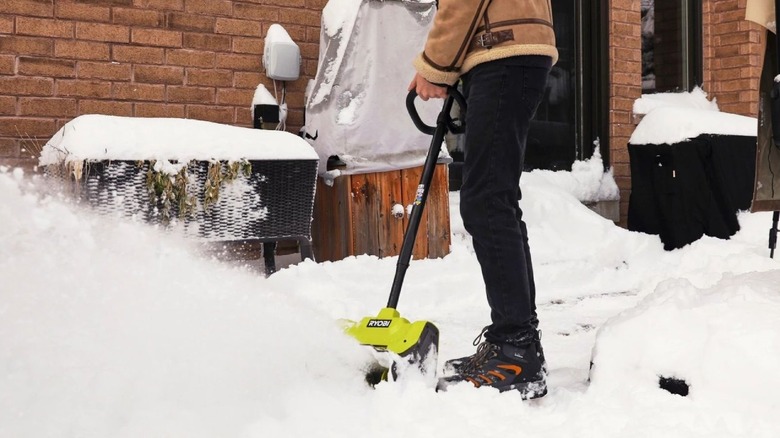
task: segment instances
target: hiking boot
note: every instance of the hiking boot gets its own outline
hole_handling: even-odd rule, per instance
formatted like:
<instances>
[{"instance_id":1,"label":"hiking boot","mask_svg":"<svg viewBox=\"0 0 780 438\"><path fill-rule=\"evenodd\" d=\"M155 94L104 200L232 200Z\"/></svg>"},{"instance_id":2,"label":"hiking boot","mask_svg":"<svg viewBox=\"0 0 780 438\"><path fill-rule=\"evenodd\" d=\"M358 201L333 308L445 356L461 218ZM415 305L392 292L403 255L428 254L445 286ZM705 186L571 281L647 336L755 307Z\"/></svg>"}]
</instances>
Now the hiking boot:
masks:
<instances>
[{"instance_id":1,"label":"hiking boot","mask_svg":"<svg viewBox=\"0 0 780 438\"><path fill-rule=\"evenodd\" d=\"M502 392L512 390L520 391L524 399L531 399L541 397L547 393L546 382L546 370L539 353L538 342L533 342L523 345L518 345L507 343L496 344L485 340L479 346L474 356L460 363L459 372L455 375L440 379L437 390L445 390L450 385L465 381L472 383L477 388L486 386L495 388Z\"/></svg>"},{"instance_id":2,"label":"hiking boot","mask_svg":"<svg viewBox=\"0 0 780 438\"><path fill-rule=\"evenodd\" d=\"M466 370L474 360L476 353L474 354L446 361L444 365L444 374L447 375L459 374ZM484 335L487 331L489 327L484 327L475 339L474 338L473 344L475 347L479 346Z\"/></svg>"},{"instance_id":3,"label":"hiking boot","mask_svg":"<svg viewBox=\"0 0 780 438\"><path fill-rule=\"evenodd\" d=\"M444 365L443 372L445 376L460 374L469 369L472 364L477 353L474 354L458 358L447 360ZM520 342L534 342L536 347L536 353L541 363L541 367L545 377L547 373L547 366L541 342L541 330L537 330L532 340L524 339ZM479 345L488 328L486 326L475 339L473 343L475 347Z\"/></svg>"}]
</instances>

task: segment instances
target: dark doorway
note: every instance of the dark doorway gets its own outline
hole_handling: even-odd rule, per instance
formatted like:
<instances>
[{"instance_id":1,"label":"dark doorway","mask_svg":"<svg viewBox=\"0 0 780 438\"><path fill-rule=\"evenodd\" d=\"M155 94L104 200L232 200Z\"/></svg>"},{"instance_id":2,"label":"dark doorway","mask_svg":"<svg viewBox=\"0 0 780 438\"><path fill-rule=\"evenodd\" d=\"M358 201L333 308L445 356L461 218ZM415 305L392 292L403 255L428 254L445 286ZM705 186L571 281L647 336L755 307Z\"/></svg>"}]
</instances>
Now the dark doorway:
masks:
<instances>
[{"instance_id":1,"label":"dark doorway","mask_svg":"<svg viewBox=\"0 0 780 438\"><path fill-rule=\"evenodd\" d=\"M569 0L555 2L553 6L554 23L559 59L550 74L546 94L531 125L526 156L526 170L537 169L570 170L574 161L587 158L592 155L594 147L599 146L605 163L608 163L608 112L607 77L609 64L607 54L607 7L598 0Z\"/></svg>"}]
</instances>

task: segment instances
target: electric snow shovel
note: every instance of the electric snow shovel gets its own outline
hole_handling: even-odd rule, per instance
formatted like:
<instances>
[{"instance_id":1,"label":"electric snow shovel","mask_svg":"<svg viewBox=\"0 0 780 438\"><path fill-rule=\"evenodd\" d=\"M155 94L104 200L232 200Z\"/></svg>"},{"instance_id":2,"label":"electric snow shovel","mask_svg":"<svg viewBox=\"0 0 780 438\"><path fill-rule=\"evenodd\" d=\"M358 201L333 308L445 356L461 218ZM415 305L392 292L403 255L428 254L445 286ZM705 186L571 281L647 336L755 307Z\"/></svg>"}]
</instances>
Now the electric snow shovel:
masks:
<instances>
[{"instance_id":1,"label":"electric snow shovel","mask_svg":"<svg viewBox=\"0 0 780 438\"><path fill-rule=\"evenodd\" d=\"M417 365L424 373L432 362L434 370L438 348L439 329L429 321L420 321L412 322L402 317L396 309L399 300L402 284L411 258L416 237L434 173L440 149L447 131L461 134L465 128L464 122L456 123L450 115L455 100L461 108L461 113L466 114L466 99L453 87L448 87L448 95L434 127L426 125L421 119L414 104L417 94L413 89L406 98L407 109L416 127L424 133L433 136L429 149L403 241L387 306L379 311L377 315L363 318L360 322L354 323L346 329L347 333L357 339L361 344L373 347L380 351L388 351L396 354L412 365ZM387 378L388 370L397 378L396 362L394 361L390 369L380 366L373 367L367 372L366 379L369 384L374 385Z\"/></svg>"}]
</instances>

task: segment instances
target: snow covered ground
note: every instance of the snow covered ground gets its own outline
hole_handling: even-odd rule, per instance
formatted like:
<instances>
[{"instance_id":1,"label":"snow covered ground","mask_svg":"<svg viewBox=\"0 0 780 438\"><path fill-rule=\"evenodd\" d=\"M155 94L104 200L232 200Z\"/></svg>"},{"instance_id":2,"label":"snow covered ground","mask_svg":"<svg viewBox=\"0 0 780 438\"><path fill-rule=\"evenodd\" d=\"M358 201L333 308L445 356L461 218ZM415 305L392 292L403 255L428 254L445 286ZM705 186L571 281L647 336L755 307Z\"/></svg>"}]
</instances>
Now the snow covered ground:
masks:
<instances>
[{"instance_id":1,"label":"snow covered ground","mask_svg":"<svg viewBox=\"0 0 780 438\"><path fill-rule=\"evenodd\" d=\"M538 287L539 314L550 372L550 393L542 399L524 403L517 394L460 386L436 394L431 380L413 374L371 390L363 384L361 369L370 354L340 332L336 320L374 314L385 304L396 260L362 256L333 263L303 262L265 278L250 267L225 264L199 256L191 244L137 223L95 216L53 195L44 194L17 170L0 172L0 372L0 437L513 437L776 437L780 428L780 379L775 369L780 357L780 263L768 257L767 232L772 218L767 214L740 214L741 231L729 241L705 238L677 251L664 252L659 238L623 230L584 207L563 185L551 183L551 178L524 174L522 206L528 223ZM441 330L441 359L472 353L471 340L487 322L488 312L474 251L457 215L457 193L451 198L453 252L443 259L413 261L398 308L409 320L430 319ZM658 374L683 378L691 384L691 395L683 398L658 389ZM590 359L599 337L592 383L588 383Z\"/></svg>"}]
</instances>

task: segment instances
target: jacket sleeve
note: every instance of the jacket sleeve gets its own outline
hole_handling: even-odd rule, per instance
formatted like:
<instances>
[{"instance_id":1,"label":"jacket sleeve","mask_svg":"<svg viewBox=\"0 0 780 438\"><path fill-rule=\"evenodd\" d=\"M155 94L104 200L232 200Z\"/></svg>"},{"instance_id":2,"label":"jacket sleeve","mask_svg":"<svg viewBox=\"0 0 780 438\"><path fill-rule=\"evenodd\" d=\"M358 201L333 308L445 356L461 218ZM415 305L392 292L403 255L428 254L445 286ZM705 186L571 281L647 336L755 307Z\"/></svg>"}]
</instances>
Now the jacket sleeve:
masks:
<instances>
[{"instance_id":1,"label":"jacket sleeve","mask_svg":"<svg viewBox=\"0 0 780 438\"><path fill-rule=\"evenodd\" d=\"M439 0L438 8L423 51L414 61L415 68L424 78L433 83L454 85L458 79L463 61L490 0Z\"/></svg>"}]
</instances>

